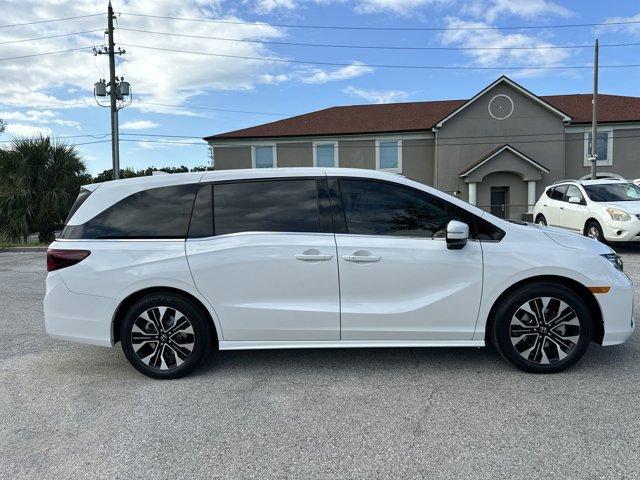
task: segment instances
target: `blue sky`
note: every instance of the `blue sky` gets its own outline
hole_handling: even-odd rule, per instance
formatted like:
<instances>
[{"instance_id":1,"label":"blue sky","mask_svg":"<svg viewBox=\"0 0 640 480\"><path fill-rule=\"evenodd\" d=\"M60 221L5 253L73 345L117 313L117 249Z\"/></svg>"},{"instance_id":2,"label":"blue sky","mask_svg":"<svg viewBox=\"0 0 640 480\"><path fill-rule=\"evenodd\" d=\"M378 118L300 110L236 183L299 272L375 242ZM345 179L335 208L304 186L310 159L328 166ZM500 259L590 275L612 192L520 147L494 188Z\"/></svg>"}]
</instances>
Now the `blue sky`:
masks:
<instances>
[{"instance_id":1,"label":"blue sky","mask_svg":"<svg viewBox=\"0 0 640 480\"><path fill-rule=\"evenodd\" d=\"M117 1L113 8L120 13L116 39L128 53L118 61L118 73L132 83L135 103L121 111L121 166L135 168L205 164L209 161L206 145L197 138L175 138L170 136L200 136L229 131L335 105L364 103L468 98L504 73L539 95L590 92L593 73L588 69L538 70L534 68L592 64L592 49L495 50L383 50L279 45L267 42L414 47L543 47L592 44L597 35L602 43L640 43L640 23L600 27L520 29L485 28L640 21L640 3L633 1L469 0L257 0ZM92 83L107 74L106 57L93 57L89 48L72 52L0 61L0 115L9 125L0 142L14 135L51 134L78 145L90 171L96 173L110 167L109 123L108 109L98 107L92 100ZM106 15L25 26L0 28L0 58L102 45ZM106 10L106 2L87 0L0 0L1 25L95 14ZM640 97L640 68L601 68L600 92ZM601 47L600 65L640 64L640 46ZM458 29L442 31L337 30L284 27L278 25L329 25L371 27L438 28ZM378 67L374 65L418 65L499 68L495 70L415 70ZM243 42L143 33L132 29L206 37L247 40ZM345 64L335 66L255 60L257 58ZM222 20L227 23L195 22L158 18L154 16ZM228 55L219 57L154 50L159 48ZM14 41L53 35L57 38L24 42ZM271 113L267 114L218 111L208 109ZM474 26L484 30L463 30ZM90 31L74 36L58 36Z\"/></svg>"}]
</instances>

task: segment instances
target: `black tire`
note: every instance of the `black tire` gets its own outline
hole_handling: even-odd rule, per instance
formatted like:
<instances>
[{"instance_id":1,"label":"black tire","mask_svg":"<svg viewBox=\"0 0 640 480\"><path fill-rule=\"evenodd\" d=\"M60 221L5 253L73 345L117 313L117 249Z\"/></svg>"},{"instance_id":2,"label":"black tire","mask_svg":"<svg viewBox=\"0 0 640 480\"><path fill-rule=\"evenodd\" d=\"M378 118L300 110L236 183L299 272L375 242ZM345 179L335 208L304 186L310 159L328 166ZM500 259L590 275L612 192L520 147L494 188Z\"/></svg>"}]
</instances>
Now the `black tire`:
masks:
<instances>
[{"instance_id":1,"label":"black tire","mask_svg":"<svg viewBox=\"0 0 640 480\"><path fill-rule=\"evenodd\" d=\"M536 224L547 226L548 225L545 217L543 216L545 215L540 214L536 219Z\"/></svg>"},{"instance_id":2,"label":"black tire","mask_svg":"<svg viewBox=\"0 0 640 480\"><path fill-rule=\"evenodd\" d=\"M571 290L558 284L545 282L526 285L508 295L501 304L495 315L491 333L493 342L497 349L508 362L524 371L534 373L555 373L569 368L582 358L589 346L591 335L591 316L585 302ZM554 319L557 322L559 318L567 320L552 327ZM570 311L563 307L563 303L572 310ZM550 298L545 308L545 298ZM542 323L537 320L542 317Z\"/></svg>"},{"instance_id":3,"label":"black tire","mask_svg":"<svg viewBox=\"0 0 640 480\"><path fill-rule=\"evenodd\" d=\"M585 226L584 232L584 236L594 239L602 243L606 243L601 226L598 222L594 220L590 220Z\"/></svg>"},{"instance_id":4,"label":"black tire","mask_svg":"<svg viewBox=\"0 0 640 480\"><path fill-rule=\"evenodd\" d=\"M135 302L126 313L121 326L120 337L124 354L134 368L147 376L158 379L170 379L182 377L195 369L211 350L213 334L209 321L200 309L190 301L178 295L162 293L146 296ZM158 332L158 324L162 325Z\"/></svg>"}]
</instances>

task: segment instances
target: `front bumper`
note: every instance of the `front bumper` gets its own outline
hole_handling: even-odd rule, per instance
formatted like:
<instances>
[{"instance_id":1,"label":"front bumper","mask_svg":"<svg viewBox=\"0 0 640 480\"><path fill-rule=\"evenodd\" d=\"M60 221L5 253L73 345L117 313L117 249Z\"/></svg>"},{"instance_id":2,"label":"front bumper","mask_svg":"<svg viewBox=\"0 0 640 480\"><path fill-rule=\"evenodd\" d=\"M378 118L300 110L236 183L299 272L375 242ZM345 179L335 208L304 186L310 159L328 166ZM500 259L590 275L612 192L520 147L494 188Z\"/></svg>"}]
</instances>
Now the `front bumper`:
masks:
<instances>
[{"instance_id":1,"label":"front bumper","mask_svg":"<svg viewBox=\"0 0 640 480\"><path fill-rule=\"evenodd\" d=\"M604 330L604 335L602 345L607 346L620 344L626 341L634 331L635 327L635 323L633 318L634 306L634 294L633 285L630 280L624 279L629 285L618 285L612 286L611 290L605 294L596 294L595 296L600 306L603 318Z\"/></svg>"},{"instance_id":2,"label":"front bumper","mask_svg":"<svg viewBox=\"0 0 640 480\"><path fill-rule=\"evenodd\" d=\"M46 286L46 294L44 300L44 314L46 331L50 336L76 342L102 346L112 346L112 318L117 306L117 300L106 297L73 293L66 286L59 272L52 272L47 275Z\"/></svg>"},{"instance_id":3,"label":"front bumper","mask_svg":"<svg viewBox=\"0 0 640 480\"><path fill-rule=\"evenodd\" d=\"M607 241L616 242L623 242L640 241L640 220L634 216L630 221L623 222L611 220L605 220L602 225L603 233L604 236Z\"/></svg>"}]
</instances>

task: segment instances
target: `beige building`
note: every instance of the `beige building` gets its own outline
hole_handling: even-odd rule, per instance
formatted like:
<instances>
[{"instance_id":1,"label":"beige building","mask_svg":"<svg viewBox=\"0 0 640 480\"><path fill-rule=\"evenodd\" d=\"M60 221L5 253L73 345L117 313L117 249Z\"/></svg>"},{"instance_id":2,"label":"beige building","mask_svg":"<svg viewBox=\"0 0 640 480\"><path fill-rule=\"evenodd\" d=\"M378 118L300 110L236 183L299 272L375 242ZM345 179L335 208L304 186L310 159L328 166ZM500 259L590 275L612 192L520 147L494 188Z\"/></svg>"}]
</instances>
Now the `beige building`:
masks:
<instances>
[{"instance_id":1,"label":"beige building","mask_svg":"<svg viewBox=\"0 0 640 480\"><path fill-rule=\"evenodd\" d=\"M500 216L521 219L532 207L545 185L566 178L579 178L589 173L588 155L591 136L591 94L537 96L503 75L469 100L456 100L334 107L240 130L213 135L205 138L212 147L216 169L317 166L380 169L398 173L456 195ZM640 98L600 94L598 114L598 171L616 173L629 178L640 178Z\"/></svg>"}]
</instances>

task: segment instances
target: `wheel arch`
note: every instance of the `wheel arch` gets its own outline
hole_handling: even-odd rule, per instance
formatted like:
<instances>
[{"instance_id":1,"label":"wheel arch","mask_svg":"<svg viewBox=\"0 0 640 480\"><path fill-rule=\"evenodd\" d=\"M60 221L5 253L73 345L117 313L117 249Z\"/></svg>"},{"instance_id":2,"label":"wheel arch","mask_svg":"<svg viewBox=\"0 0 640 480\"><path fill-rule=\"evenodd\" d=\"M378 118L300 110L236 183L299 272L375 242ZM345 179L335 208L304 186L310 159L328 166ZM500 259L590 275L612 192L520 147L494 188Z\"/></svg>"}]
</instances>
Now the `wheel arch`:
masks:
<instances>
[{"instance_id":1,"label":"wheel arch","mask_svg":"<svg viewBox=\"0 0 640 480\"><path fill-rule=\"evenodd\" d=\"M546 221L546 219L545 215L541 212L539 212L536 216L534 220L535 223L537 223L540 218L541 217L545 218Z\"/></svg>"},{"instance_id":2,"label":"wheel arch","mask_svg":"<svg viewBox=\"0 0 640 480\"><path fill-rule=\"evenodd\" d=\"M209 322L215 335L215 345L217 349L217 342L221 337L215 322L211 314L202 301L193 295L181 289L170 287L152 287L139 290L129 295L120 303L115 312L112 323L112 331L111 333L114 344L120 340L120 328L124 317L128 309L138 300L144 297L154 294L172 294L183 298L188 301L193 303L201 312Z\"/></svg>"},{"instance_id":3,"label":"wheel arch","mask_svg":"<svg viewBox=\"0 0 640 480\"><path fill-rule=\"evenodd\" d=\"M520 288L527 285L544 282L551 283L555 283L570 289L584 301L590 313L591 319L591 340L601 345L604 337L604 326L602 312L598 303L593 293L585 286L579 282L570 278L556 275L542 275L524 279L519 281L512 285L500 294L493 304L488 315L484 334L485 342L488 346L491 342L491 334L496 313L501 304L508 295Z\"/></svg>"},{"instance_id":4,"label":"wheel arch","mask_svg":"<svg viewBox=\"0 0 640 480\"><path fill-rule=\"evenodd\" d=\"M588 218L585 221L583 228L583 235L586 235L587 227L588 226L590 222L595 222L602 228L601 224L599 220L592 216Z\"/></svg>"}]
</instances>

